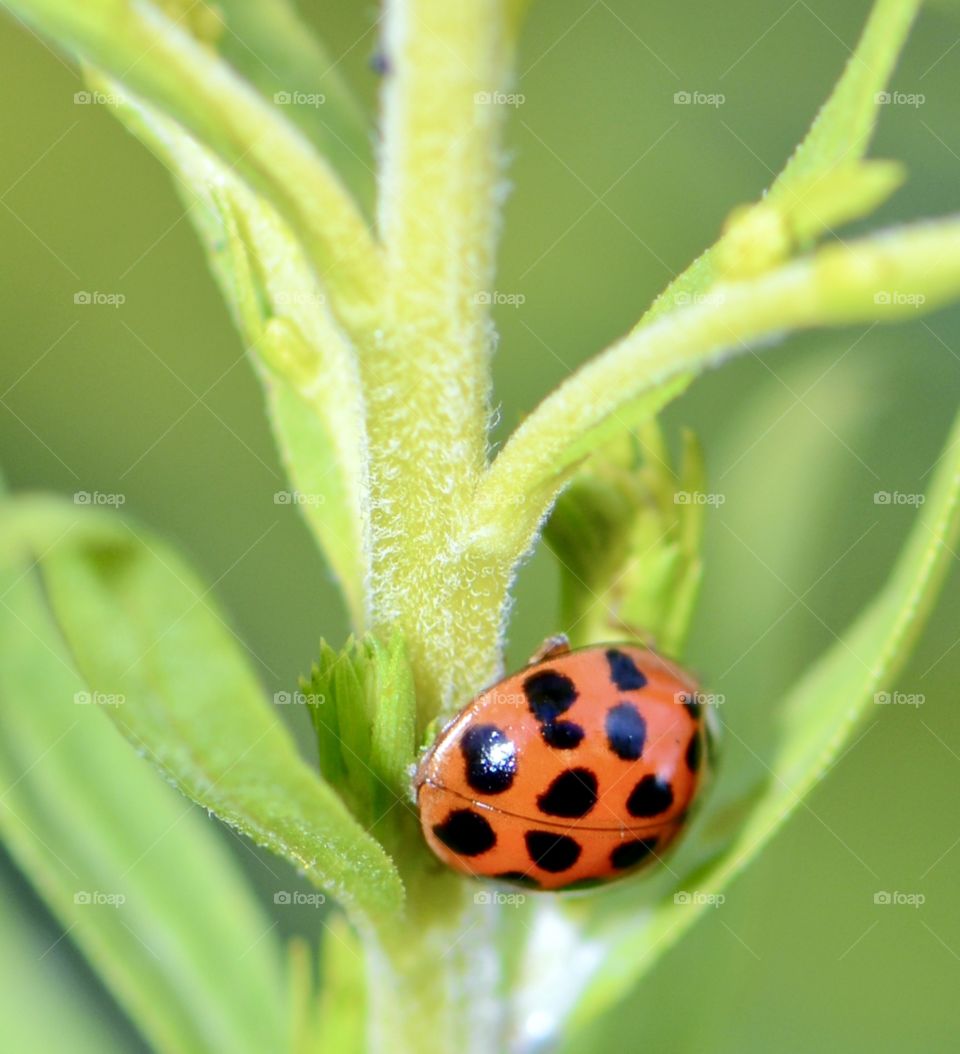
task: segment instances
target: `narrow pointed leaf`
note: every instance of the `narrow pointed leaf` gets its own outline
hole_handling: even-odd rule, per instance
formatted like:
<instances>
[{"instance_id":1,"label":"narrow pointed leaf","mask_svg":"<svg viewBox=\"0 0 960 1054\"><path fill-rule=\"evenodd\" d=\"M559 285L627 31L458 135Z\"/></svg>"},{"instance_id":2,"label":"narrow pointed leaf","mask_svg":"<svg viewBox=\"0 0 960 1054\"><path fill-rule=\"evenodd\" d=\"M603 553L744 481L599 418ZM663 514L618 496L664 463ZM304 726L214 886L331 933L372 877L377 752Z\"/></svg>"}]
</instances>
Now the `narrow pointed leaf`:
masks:
<instances>
[{"instance_id":1,"label":"narrow pointed leaf","mask_svg":"<svg viewBox=\"0 0 960 1054\"><path fill-rule=\"evenodd\" d=\"M396 912L403 901L399 875L378 843L353 820L340 798L305 764L279 717L273 714L237 640L205 589L177 554L159 540L113 518L46 499L23 500L9 532L37 547L49 600L78 668L95 691L124 696L126 705L109 714L123 734L186 794L249 837L289 860L368 923ZM41 550L42 541L68 528L68 536Z\"/></svg>"},{"instance_id":2,"label":"narrow pointed leaf","mask_svg":"<svg viewBox=\"0 0 960 1054\"><path fill-rule=\"evenodd\" d=\"M960 423L958 419L906 545L884 587L855 623L816 663L781 703L781 738L769 765L769 779L749 803L724 849L677 882L676 889L718 893L754 859L837 759L878 690L890 686L903 665L932 608L960 533ZM582 937L578 963L563 966L568 985L582 990L566 996L570 1014L558 1013L554 977L545 965L551 954L542 943L531 944L523 1006L539 1008L559 1028L564 1017L574 1027L586 1023L619 998L687 931L709 906L704 897L691 903L670 893L658 906L637 906L635 894L627 889L567 912L551 907L543 908L542 933L553 933L555 941L573 927ZM539 964L542 971L537 977L531 969Z\"/></svg>"},{"instance_id":3,"label":"narrow pointed leaf","mask_svg":"<svg viewBox=\"0 0 960 1054\"><path fill-rule=\"evenodd\" d=\"M340 74L340 68L321 41L316 38L290 0L219 0L217 7L226 27L219 37L219 50L228 62L252 84L258 88L266 100L280 107L331 163L368 212L372 211L374 182L372 150L373 131L363 110Z\"/></svg>"},{"instance_id":4,"label":"narrow pointed leaf","mask_svg":"<svg viewBox=\"0 0 960 1054\"><path fill-rule=\"evenodd\" d=\"M90 689L75 672L28 563L4 560L0 574L0 706L4 731L0 748L0 830L7 848L60 923L68 940L77 945L154 1050L180 1054L225 1049L241 1052L280 1048L285 1031L280 957L268 919L241 878L220 834L203 814L174 791L129 748L105 714L126 709L127 699Z\"/></svg>"},{"instance_id":5,"label":"narrow pointed leaf","mask_svg":"<svg viewBox=\"0 0 960 1054\"><path fill-rule=\"evenodd\" d=\"M277 502L295 504L302 513L338 578L355 627L362 630L366 617L365 585L368 571L366 452L363 402L357 365L351 346L331 313L327 298L296 238L270 205L253 193L222 163L181 128L152 109L127 96L115 106L119 118L158 155L170 169L210 259L211 265L264 385L271 422L293 489L276 495Z\"/></svg>"},{"instance_id":6,"label":"narrow pointed leaf","mask_svg":"<svg viewBox=\"0 0 960 1054\"><path fill-rule=\"evenodd\" d=\"M793 247L783 241L782 226L791 227L790 220L777 218L777 209L800 214L801 236L809 235L810 219L804 216L804 202L811 198L819 216L830 212L831 199L823 200L833 174L841 170L836 191L838 216L858 214L850 205L848 179L843 174L867 152L883 90L894 68L921 0L878 0L844 72L801 145L774 182L764 201L765 214L773 217L775 247L742 245L738 254L753 251L770 254L770 265L780 263ZM530 438L529 422L543 409L545 415L565 414L568 410L547 399L506 443L478 492L478 537L484 539L498 510L515 508L519 494L527 500L518 513L511 513L511 563L523 554L574 466L618 433L654 416L688 387L699 370L672 371L624 393L612 414L588 414L560 443L549 448ZM722 277L723 237L666 288L621 344L680 309L716 304L713 288ZM867 190L871 201L878 204L894 185L892 172L884 170ZM604 397L606 390L595 384L583 384L577 396L581 408ZM750 338L731 327L727 332L732 343L742 345ZM770 234L764 226L758 236L762 242Z\"/></svg>"}]
</instances>

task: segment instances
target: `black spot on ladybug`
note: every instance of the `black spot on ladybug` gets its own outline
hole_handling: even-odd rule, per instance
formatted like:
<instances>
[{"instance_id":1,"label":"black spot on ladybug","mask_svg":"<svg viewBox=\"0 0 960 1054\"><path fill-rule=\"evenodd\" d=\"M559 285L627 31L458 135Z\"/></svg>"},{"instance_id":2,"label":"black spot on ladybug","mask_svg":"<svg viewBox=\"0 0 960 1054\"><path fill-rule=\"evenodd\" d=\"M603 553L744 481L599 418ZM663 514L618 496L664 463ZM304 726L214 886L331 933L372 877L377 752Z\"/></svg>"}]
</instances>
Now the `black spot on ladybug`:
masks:
<instances>
[{"instance_id":1,"label":"black spot on ladybug","mask_svg":"<svg viewBox=\"0 0 960 1054\"><path fill-rule=\"evenodd\" d=\"M699 696L696 694L686 693L679 698L682 704L690 716L696 721L700 720L703 713Z\"/></svg>"},{"instance_id":2,"label":"black spot on ladybug","mask_svg":"<svg viewBox=\"0 0 960 1054\"><path fill-rule=\"evenodd\" d=\"M534 876L518 871L508 871L492 876L497 880L519 884L533 888L540 889L540 884Z\"/></svg>"},{"instance_id":3,"label":"black spot on ladybug","mask_svg":"<svg viewBox=\"0 0 960 1054\"><path fill-rule=\"evenodd\" d=\"M598 786L597 777L587 768L572 768L556 777L545 792L538 796L537 803L539 810L548 815L569 818L580 818L589 813L596 803Z\"/></svg>"},{"instance_id":4,"label":"black spot on ladybug","mask_svg":"<svg viewBox=\"0 0 960 1054\"><path fill-rule=\"evenodd\" d=\"M570 837L549 832L533 830L525 834L526 847L530 857L540 868L551 873L557 873L567 870L575 864L581 855L581 846L576 840Z\"/></svg>"},{"instance_id":5,"label":"black spot on ladybug","mask_svg":"<svg viewBox=\"0 0 960 1054\"><path fill-rule=\"evenodd\" d=\"M545 743L553 748L563 750L576 748L584 738L585 733L583 728L574 722L562 720L553 722L548 722L541 725L541 735Z\"/></svg>"},{"instance_id":6,"label":"black spot on ladybug","mask_svg":"<svg viewBox=\"0 0 960 1054\"><path fill-rule=\"evenodd\" d=\"M579 696L572 680L564 675L552 670L545 670L526 677L523 687L531 711L538 721L546 723L553 722L571 706Z\"/></svg>"},{"instance_id":7,"label":"black spot on ladybug","mask_svg":"<svg viewBox=\"0 0 960 1054\"><path fill-rule=\"evenodd\" d=\"M496 842L496 835L487 820L469 808L451 811L442 824L434 825L433 832L440 842L459 855L470 857L477 856L492 848Z\"/></svg>"},{"instance_id":8,"label":"black spot on ladybug","mask_svg":"<svg viewBox=\"0 0 960 1054\"><path fill-rule=\"evenodd\" d=\"M689 743L685 754L685 758L687 766L692 773L696 773L699 769L701 763L702 753L702 743L699 731L694 731Z\"/></svg>"},{"instance_id":9,"label":"black spot on ladybug","mask_svg":"<svg viewBox=\"0 0 960 1054\"><path fill-rule=\"evenodd\" d=\"M469 727L461 739L460 748L466 763L466 780L473 790L486 794L499 794L509 789L513 782L517 767L516 747L514 743L502 729L492 724L482 724Z\"/></svg>"},{"instance_id":10,"label":"black spot on ladybug","mask_svg":"<svg viewBox=\"0 0 960 1054\"><path fill-rule=\"evenodd\" d=\"M673 794L670 784L654 775L646 775L636 784L627 801L627 809L632 816L639 817L652 817L660 814L667 810L673 803Z\"/></svg>"},{"instance_id":11,"label":"black spot on ladybug","mask_svg":"<svg viewBox=\"0 0 960 1054\"><path fill-rule=\"evenodd\" d=\"M605 654L610 668L611 678L616 687L622 691L638 690L646 686L648 678L639 670L630 656L616 649L608 649Z\"/></svg>"},{"instance_id":12,"label":"black spot on ladybug","mask_svg":"<svg viewBox=\"0 0 960 1054\"><path fill-rule=\"evenodd\" d=\"M634 705L624 702L609 708L605 720L605 731L610 749L621 759L631 761L641 758L646 738L646 722Z\"/></svg>"},{"instance_id":13,"label":"black spot on ladybug","mask_svg":"<svg viewBox=\"0 0 960 1054\"><path fill-rule=\"evenodd\" d=\"M657 842L656 838L627 841L619 845L611 852L610 859L612 866L618 869L623 869L632 867L649 857L656 847Z\"/></svg>"}]
</instances>

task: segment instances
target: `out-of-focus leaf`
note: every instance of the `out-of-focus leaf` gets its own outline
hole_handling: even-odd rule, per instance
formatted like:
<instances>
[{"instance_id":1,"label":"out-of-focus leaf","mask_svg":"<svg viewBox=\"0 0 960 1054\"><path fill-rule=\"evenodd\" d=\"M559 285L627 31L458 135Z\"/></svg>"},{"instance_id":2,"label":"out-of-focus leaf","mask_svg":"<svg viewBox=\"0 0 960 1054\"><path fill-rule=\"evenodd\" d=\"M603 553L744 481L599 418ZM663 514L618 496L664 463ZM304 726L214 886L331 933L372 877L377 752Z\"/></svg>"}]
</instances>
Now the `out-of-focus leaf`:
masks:
<instances>
[{"instance_id":1,"label":"out-of-focus leaf","mask_svg":"<svg viewBox=\"0 0 960 1054\"><path fill-rule=\"evenodd\" d=\"M558 489L583 452L584 439L623 422L622 414L650 396L655 397L693 373L701 373L784 334L814 327L900 320L933 310L960 296L960 220L953 216L879 232L864 238L826 246L754 277L719 284L704 298L653 325L638 328L574 372L523 421L494 460L477 489L467 530L476 548L513 565L525 552L550 503L540 500L553 488Z\"/></svg>"},{"instance_id":2,"label":"out-of-focus leaf","mask_svg":"<svg viewBox=\"0 0 960 1054\"><path fill-rule=\"evenodd\" d=\"M282 457L294 490L278 493L276 500L299 506L340 583L355 627L362 630L366 617L365 585L368 565L366 463L364 413L358 368L349 341L333 318L324 293L295 237L270 205L249 190L231 171L174 123L147 106L113 92L105 81L105 89L122 100L115 106L120 119L164 160L176 177L178 189L201 236L215 274L256 365L266 392L270 417Z\"/></svg>"},{"instance_id":3,"label":"out-of-focus leaf","mask_svg":"<svg viewBox=\"0 0 960 1054\"><path fill-rule=\"evenodd\" d=\"M704 492L701 455L692 434L686 437L683 462L678 474L673 471L658 425L650 421L639 430L639 438L625 435L590 459L559 498L545 530L545 538L560 566L560 626L577 647L634 633L675 659L681 655L701 574L700 546L704 503L710 496Z\"/></svg>"},{"instance_id":4,"label":"out-of-focus leaf","mask_svg":"<svg viewBox=\"0 0 960 1054\"><path fill-rule=\"evenodd\" d=\"M0 986L0 1018L3 1022L5 1050L13 1054L28 1054L33 1051L54 1050L62 1047L64 1036L70 1036L71 1054L101 1054L106 1050L120 1054L137 1051L139 1046L131 1034L104 1015L91 1012L90 983L78 977L70 956L64 957L50 946L58 936L48 937L39 923L26 913L22 893L5 874L0 879L0 927L4 935L0 947L0 973L5 981Z\"/></svg>"},{"instance_id":5,"label":"out-of-focus leaf","mask_svg":"<svg viewBox=\"0 0 960 1054\"><path fill-rule=\"evenodd\" d=\"M801 209L804 197L818 192L836 169L848 168L865 155L876 123L883 92L894 69L922 0L877 0L865 27L841 77L804 138L773 183L764 200L777 206L786 205L795 210ZM672 282L640 321L641 326L651 323L678 306L697 302L718 279L717 245L713 245Z\"/></svg>"},{"instance_id":6,"label":"out-of-focus leaf","mask_svg":"<svg viewBox=\"0 0 960 1054\"><path fill-rule=\"evenodd\" d=\"M330 1051L360 1051L365 1048L368 1031L368 1016L367 980L364 950L345 918L340 915L333 915L326 927L321 948L320 979L321 990L317 1010L313 1049L320 1054Z\"/></svg>"},{"instance_id":7,"label":"out-of-focus leaf","mask_svg":"<svg viewBox=\"0 0 960 1054\"><path fill-rule=\"evenodd\" d=\"M547 1015L554 1030L568 1016L572 1027L585 1023L622 996L697 919L709 903L709 897L677 898L675 892L693 890L715 895L751 862L834 762L876 692L891 682L905 661L933 605L960 530L960 418L946 445L930 491L895 568L874 601L790 692L782 705L781 739L769 763L770 780L751 803L745 817L724 850L682 878L658 906L638 906L629 887L562 909L552 904L536 910L544 916L533 929L559 938L574 928L583 938L577 961L562 964L568 990L565 1000L557 999L557 978L547 966L556 956L542 942L532 941L525 976L529 987L520 995L523 1012Z\"/></svg>"},{"instance_id":8,"label":"out-of-focus leaf","mask_svg":"<svg viewBox=\"0 0 960 1054\"><path fill-rule=\"evenodd\" d=\"M369 214L372 210L374 185L371 127L364 113L323 44L314 36L290 0L218 0L217 8L226 25L219 38L219 52L269 100L277 104L331 162Z\"/></svg>"},{"instance_id":9,"label":"out-of-focus leaf","mask_svg":"<svg viewBox=\"0 0 960 1054\"><path fill-rule=\"evenodd\" d=\"M706 251L667 287L636 325L633 336L678 309L710 305L714 287L723 276L724 254L726 267L754 274L782 261L793 248L791 235L802 240L832 221L864 214L865 204L879 204L895 185L899 173L888 167L856 168L868 146L884 90L904 43L921 0L878 0L843 74L805 138L752 215L753 224L733 229L734 251L719 251L724 239ZM569 480L575 467L618 433L654 416L688 387L697 373L670 373L629 400L621 400L613 414L600 417L588 415L563 444L538 459L528 441L527 457L516 458L519 437L527 441L530 431L522 426L501 450L479 492L480 517L485 521L477 533L483 538L497 510L511 510L514 557L522 555L563 485ZM582 407L593 393L600 398L605 390L599 380L590 392L579 391L577 401ZM575 410L555 408L556 399L546 412L557 419ZM512 498L516 490L525 495L525 504L518 510ZM727 337L743 342L745 335L727 329ZM851 199L851 175L857 188L856 201ZM537 472L524 462L537 461Z\"/></svg>"},{"instance_id":10,"label":"out-of-focus leaf","mask_svg":"<svg viewBox=\"0 0 960 1054\"><path fill-rule=\"evenodd\" d=\"M4 6L88 64L120 82L119 94L136 93L184 126L228 166L233 166L266 196L298 233L312 258L343 295L345 311L349 304L369 306L379 273L372 234L364 217L328 162L284 115L282 106L267 100L218 55L214 44L223 30L207 5L184 4L171 0L169 13L162 5L143 0L7 0Z\"/></svg>"},{"instance_id":11,"label":"out-of-focus leaf","mask_svg":"<svg viewBox=\"0 0 960 1054\"><path fill-rule=\"evenodd\" d=\"M285 1041L281 962L268 919L253 900L219 834L202 814L168 787L123 741L104 714L109 709L122 724L121 713L136 705L123 696L89 688L76 673L46 607L23 543L23 561L3 559L0 571L0 704L4 733L0 740L0 829L8 849L64 928L155 1050L176 1054L281 1049Z\"/></svg>"},{"instance_id":12,"label":"out-of-focus leaf","mask_svg":"<svg viewBox=\"0 0 960 1054\"><path fill-rule=\"evenodd\" d=\"M125 706L109 710L119 729L183 792L256 841L288 859L367 922L396 914L404 891L395 868L378 843L355 822L338 796L305 764L280 719L271 713L244 654L201 584L175 553L158 539L90 509L77 509L47 498L13 501L3 541L35 546L52 608L80 671L93 690L126 699ZM68 530L67 536L44 548L43 541Z\"/></svg>"}]
</instances>

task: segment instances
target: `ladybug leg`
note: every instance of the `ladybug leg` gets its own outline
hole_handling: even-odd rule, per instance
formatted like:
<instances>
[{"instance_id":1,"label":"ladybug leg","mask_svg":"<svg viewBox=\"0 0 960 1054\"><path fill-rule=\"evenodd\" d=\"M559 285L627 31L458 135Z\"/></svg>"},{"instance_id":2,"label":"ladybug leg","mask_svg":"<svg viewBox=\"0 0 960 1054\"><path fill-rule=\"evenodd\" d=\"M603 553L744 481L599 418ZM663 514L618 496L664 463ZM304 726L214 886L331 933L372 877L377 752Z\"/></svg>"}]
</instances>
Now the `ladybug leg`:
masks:
<instances>
[{"instance_id":1,"label":"ladybug leg","mask_svg":"<svg viewBox=\"0 0 960 1054\"><path fill-rule=\"evenodd\" d=\"M547 638L528 661L528 667L567 654L571 651L568 637L564 634L558 634Z\"/></svg>"}]
</instances>

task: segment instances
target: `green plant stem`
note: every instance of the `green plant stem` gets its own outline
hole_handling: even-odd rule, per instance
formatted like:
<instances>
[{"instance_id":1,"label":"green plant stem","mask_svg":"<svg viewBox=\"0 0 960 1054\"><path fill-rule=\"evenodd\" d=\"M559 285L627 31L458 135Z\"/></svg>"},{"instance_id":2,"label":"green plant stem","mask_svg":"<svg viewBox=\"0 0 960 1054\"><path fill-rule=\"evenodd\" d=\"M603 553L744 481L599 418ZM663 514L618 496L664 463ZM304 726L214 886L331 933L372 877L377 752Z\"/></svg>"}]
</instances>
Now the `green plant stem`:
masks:
<instances>
[{"instance_id":1,"label":"green plant stem","mask_svg":"<svg viewBox=\"0 0 960 1054\"><path fill-rule=\"evenodd\" d=\"M532 494L589 451L588 436L638 397L689 371L698 372L786 332L812 327L914 317L945 303L960 290L960 219L902 228L843 245L829 247L750 280L717 285L704 301L634 331L576 372L532 412L497 457L479 489L474 531L483 545L515 561L525 551L546 508L527 509L521 517L513 512L521 496Z\"/></svg>"},{"instance_id":2,"label":"green plant stem","mask_svg":"<svg viewBox=\"0 0 960 1054\"><path fill-rule=\"evenodd\" d=\"M389 69L385 83L380 209L386 276L379 328L369 334L360 355L366 389L371 461L373 565L370 585L374 630L402 630L412 655L423 721L443 702L473 687L490 674L497 641L497 620L486 618L490 606L498 606L492 595L481 603L454 543L459 519L485 467L492 336L487 293L492 280L500 180L500 131L505 107L496 102L512 67L515 4L485 0L394 0L386 5L385 51Z\"/></svg>"},{"instance_id":3,"label":"green plant stem","mask_svg":"<svg viewBox=\"0 0 960 1054\"><path fill-rule=\"evenodd\" d=\"M496 905L474 903L475 888L455 878L430 876L420 884L419 896L414 895L405 924L365 944L371 1002L367 1054L501 1054L507 1007L500 993L502 981L494 936L500 910Z\"/></svg>"}]
</instances>

